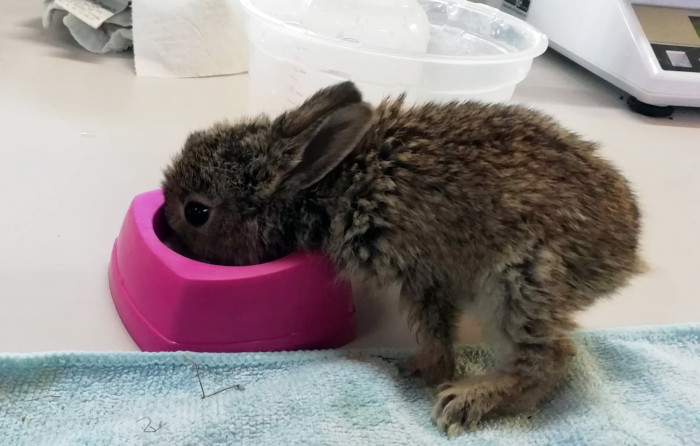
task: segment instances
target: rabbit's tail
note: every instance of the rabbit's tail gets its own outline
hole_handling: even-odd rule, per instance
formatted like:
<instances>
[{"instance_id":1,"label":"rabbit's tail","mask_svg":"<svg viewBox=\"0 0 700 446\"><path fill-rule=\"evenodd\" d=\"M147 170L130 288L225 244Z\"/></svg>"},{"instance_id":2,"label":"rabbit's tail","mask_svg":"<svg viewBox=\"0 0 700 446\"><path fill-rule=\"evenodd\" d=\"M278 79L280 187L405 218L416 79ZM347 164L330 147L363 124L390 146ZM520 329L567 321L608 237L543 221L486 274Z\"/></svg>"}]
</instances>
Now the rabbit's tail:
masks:
<instances>
[{"instance_id":1,"label":"rabbit's tail","mask_svg":"<svg viewBox=\"0 0 700 446\"><path fill-rule=\"evenodd\" d=\"M651 265L642 257L638 256L636 259L634 266L633 273L638 275L645 274L651 271Z\"/></svg>"}]
</instances>

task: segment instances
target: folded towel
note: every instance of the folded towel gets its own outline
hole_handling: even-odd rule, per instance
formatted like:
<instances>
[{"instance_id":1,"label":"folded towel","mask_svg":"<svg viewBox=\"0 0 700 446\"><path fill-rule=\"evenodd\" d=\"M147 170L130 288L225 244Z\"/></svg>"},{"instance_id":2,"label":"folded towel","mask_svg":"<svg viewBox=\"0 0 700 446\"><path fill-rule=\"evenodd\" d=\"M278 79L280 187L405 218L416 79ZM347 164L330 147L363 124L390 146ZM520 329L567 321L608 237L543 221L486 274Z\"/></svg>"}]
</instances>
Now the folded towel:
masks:
<instances>
[{"instance_id":1,"label":"folded towel","mask_svg":"<svg viewBox=\"0 0 700 446\"><path fill-rule=\"evenodd\" d=\"M132 23L132 14L129 0L44 0L45 9L42 21L44 28L48 28L54 21L61 20L78 44L89 51L100 54L123 51L132 47L133 42Z\"/></svg>"},{"instance_id":2,"label":"folded towel","mask_svg":"<svg viewBox=\"0 0 700 446\"><path fill-rule=\"evenodd\" d=\"M436 430L429 418L431 395L418 380L399 377L395 362L409 353L404 351L337 351L241 354L152 353L0 355L0 444L5 445L290 445L540 445L696 445L700 438L700 325L691 325L593 332L577 335L577 351L569 376L556 397L536 411L485 422L480 429L450 441ZM465 373L478 373L490 359L481 350L465 350L460 362Z\"/></svg>"}]
</instances>

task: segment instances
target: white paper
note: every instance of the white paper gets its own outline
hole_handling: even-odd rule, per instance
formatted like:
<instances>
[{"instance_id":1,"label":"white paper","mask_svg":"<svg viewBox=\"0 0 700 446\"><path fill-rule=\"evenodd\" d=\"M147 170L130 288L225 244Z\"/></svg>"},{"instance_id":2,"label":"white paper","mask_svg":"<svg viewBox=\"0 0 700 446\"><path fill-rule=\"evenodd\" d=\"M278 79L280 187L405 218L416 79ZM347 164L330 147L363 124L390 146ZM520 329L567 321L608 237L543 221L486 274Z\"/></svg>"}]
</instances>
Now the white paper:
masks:
<instances>
[{"instance_id":1,"label":"white paper","mask_svg":"<svg viewBox=\"0 0 700 446\"><path fill-rule=\"evenodd\" d=\"M91 27L97 29L107 20L118 13L120 11L112 10L106 5L101 5L90 0L55 0L56 5L64 9Z\"/></svg>"},{"instance_id":2,"label":"white paper","mask_svg":"<svg viewBox=\"0 0 700 446\"><path fill-rule=\"evenodd\" d=\"M132 3L135 65L137 75L149 77L198 77L240 73L248 70L248 46L244 31L243 12L238 0L137 0Z\"/></svg>"}]
</instances>

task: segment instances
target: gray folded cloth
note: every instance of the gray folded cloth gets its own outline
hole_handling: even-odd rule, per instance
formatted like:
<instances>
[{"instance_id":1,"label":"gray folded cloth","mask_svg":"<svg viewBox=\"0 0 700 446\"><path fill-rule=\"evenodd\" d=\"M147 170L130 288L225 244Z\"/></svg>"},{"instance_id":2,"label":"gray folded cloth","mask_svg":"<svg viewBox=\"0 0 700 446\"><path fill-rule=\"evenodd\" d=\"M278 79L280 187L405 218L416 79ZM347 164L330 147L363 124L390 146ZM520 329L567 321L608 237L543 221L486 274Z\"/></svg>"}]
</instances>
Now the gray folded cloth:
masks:
<instances>
[{"instance_id":1,"label":"gray folded cloth","mask_svg":"<svg viewBox=\"0 0 700 446\"><path fill-rule=\"evenodd\" d=\"M133 46L132 14L129 0L44 0L45 9L42 22L45 29L58 20L62 21L78 44L90 52L101 54L123 51Z\"/></svg>"}]
</instances>

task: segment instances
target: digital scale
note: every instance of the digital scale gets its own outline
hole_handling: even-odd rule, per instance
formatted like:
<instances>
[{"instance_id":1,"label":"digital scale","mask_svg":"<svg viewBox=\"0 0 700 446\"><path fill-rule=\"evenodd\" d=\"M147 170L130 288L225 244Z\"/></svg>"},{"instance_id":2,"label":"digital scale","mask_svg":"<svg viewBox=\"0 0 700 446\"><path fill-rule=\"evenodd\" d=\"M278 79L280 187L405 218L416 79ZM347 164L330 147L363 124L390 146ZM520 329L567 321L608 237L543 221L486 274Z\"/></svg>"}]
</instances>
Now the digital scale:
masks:
<instances>
[{"instance_id":1,"label":"digital scale","mask_svg":"<svg viewBox=\"0 0 700 446\"><path fill-rule=\"evenodd\" d=\"M700 0L498 0L486 2L527 21L549 37L550 47L629 94L628 103L633 110L649 116L670 116L674 106L700 107Z\"/></svg>"}]
</instances>

